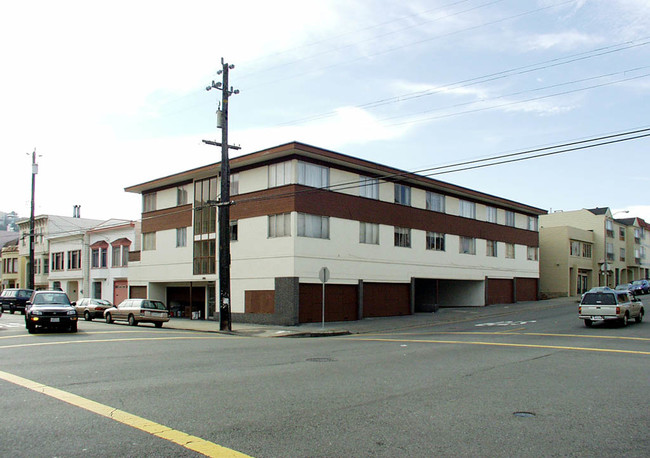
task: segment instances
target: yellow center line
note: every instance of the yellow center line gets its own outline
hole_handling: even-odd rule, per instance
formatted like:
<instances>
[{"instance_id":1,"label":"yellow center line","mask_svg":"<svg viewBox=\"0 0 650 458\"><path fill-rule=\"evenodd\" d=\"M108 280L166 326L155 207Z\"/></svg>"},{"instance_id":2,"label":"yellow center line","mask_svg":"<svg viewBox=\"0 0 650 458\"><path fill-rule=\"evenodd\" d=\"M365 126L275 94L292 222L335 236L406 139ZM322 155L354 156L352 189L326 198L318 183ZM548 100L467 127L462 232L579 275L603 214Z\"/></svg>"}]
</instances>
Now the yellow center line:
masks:
<instances>
[{"instance_id":1,"label":"yellow center line","mask_svg":"<svg viewBox=\"0 0 650 458\"><path fill-rule=\"evenodd\" d=\"M550 345L523 344L490 342L470 341L433 340L417 340L399 339L377 338L366 338L356 337L352 338L348 337L347 340L371 341L378 342L422 343L454 344L467 345L498 346L503 347L533 348L544 349L553 349L564 350L583 351L613 353L634 354L645 355L650 355L650 351L618 350L614 349L594 348L578 347Z\"/></svg>"},{"instance_id":2,"label":"yellow center line","mask_svg":"<svg viewBox=\"0 0 650 458\"><path fill-rule=\"evenodd\" d=\"M590 339L630 340L633 341L650 341L650 338L619 336L591 335L569 334L546 333L524 332L516 332L516 330L510 331L497 331L493 332L479 331L444 331L428 332L406 333L400 333L399 336L412 336L435 335L496 335L501 336L510 335L533 336L560 337L570 337ZM383 335L381 334L365 334L366 336L371 335Z\"/></svg>"},{"instance_id":3,"label":"yellow center line","mask_svg":"<svg viewBox=\"0 0 650 458\"><path fill-rule=\"evenodd\" d=\"M2 371L0 371L0 379L51 397L129 426L174 443L188 449L209 457L249 457L244 454L203 439L173 429L166 426L129 413L52 387Z\"/></svg>"}]
</instances>

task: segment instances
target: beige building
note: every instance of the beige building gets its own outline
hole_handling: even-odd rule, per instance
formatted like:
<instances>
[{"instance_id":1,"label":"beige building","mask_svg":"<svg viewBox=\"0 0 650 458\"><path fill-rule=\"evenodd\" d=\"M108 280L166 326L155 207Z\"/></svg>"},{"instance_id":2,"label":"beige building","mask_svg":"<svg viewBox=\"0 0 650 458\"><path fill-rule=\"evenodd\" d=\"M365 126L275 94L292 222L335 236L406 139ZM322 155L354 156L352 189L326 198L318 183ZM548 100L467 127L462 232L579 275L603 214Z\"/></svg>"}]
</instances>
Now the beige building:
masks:
<instances>
[{"instance_id":1,"label":"beige building","mask_svg":"<svg viewBox=\"0 0 650 458\"><path fill-rule=\"evenodd\" d=\"M613 288L617 285L648 277L649 271L646 256L649 239L646 222L638 218L616 219L610 208L596 208L554 213L540 216L540 289L543 296L549 297L572 296L578 295L595 286L608 286Z\"/></svg>"},{"instance_id":2,"label":"beige building","mask_svg":"<svg viewBox=\"0 0 650 458\"><path fill-rule=\"evenodd\" d=\"M21 279L19 274L23 271L21 263L25 261L19 257L18 240L14 240L6 244L2 249L0 257L1 267L1 273L0 290L7 288L17 288L24 287L24 278Z\"/></svg>"}]
</instances>

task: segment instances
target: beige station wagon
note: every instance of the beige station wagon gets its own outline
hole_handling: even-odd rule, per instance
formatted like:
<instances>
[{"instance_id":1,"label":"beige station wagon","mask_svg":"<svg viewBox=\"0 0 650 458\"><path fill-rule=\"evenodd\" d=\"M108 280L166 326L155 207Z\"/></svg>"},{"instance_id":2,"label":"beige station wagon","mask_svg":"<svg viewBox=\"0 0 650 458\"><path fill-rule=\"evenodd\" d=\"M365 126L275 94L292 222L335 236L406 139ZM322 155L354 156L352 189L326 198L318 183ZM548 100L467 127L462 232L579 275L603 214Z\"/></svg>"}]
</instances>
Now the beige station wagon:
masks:
<instances>
[{"instance_id":1,"label":"beige station wagon","mask_svg":"<svg viewBox=\"0 0 650 458\"><path fill-rule=\"evenodd\" d=\"M163 323L169 321L169 314L163 302L162 301L146 299L126 299L121 303L104 311L104 318L107 323L113 323L113 321L126 321L132 326L137 326L140 322L152 323L157 327L162 327Z\"/></svg>"}]
</instances>

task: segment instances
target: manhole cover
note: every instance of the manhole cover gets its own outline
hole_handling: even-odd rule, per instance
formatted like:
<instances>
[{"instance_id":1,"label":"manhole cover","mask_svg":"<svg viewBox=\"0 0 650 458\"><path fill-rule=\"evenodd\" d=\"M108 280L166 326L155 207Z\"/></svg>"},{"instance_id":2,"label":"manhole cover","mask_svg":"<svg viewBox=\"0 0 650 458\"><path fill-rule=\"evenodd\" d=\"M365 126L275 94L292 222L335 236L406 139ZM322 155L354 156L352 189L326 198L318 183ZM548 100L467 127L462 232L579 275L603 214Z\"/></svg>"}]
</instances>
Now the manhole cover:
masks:
<instances>
[{"instance_id":1,"label":"manhole cover","mask_svg":"<svg viewBox=\"0 0 650 458\"><path fill-rule=\"evenodd\" d=\"M521 417L526 418L535 417L536 415L535 413L529 412L525 412L521 411L523 412L514 412L513 415L517 417Z\"/></svg>"},{"instance_id":2,"label":"manhole cover","mask_svg":"<svg viewBox=\"0 0 650 458\"><path fill-rule=\"evenodd\" d=\"M307 358L306 361L311 362L331 362L336 361L332 358L328 357L316 357L312 358Z\"/></svg>"}]
</instances>

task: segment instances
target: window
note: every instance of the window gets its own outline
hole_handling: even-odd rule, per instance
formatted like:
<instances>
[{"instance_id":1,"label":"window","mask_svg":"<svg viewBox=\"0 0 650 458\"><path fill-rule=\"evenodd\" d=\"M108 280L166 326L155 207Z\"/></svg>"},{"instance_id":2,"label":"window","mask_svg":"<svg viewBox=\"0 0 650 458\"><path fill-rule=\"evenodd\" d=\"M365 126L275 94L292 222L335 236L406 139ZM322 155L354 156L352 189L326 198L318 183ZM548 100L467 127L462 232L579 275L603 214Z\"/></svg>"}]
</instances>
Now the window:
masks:
<instances>
[{"instance_id":1,"label":"window","mask_svg":"<svg viewBox=\"0 0 650 458\"><path fill-rule=\"evenodd\" d=\"M81 250L75 250L67 252L67 270L77 270L81 268Z\"/></svg>"},{"instance_id":2,"label":"window","mask_svg":"<svg viewBox=\"0 0 650 458\"><path fill-rule=\"evenodd\" d=\"M605 224L606 232L607 237L613 238L614 236L613 222L611 220L607 219Z\"/></svg>"},{"instance_id":3,"label":"window","mask_svg":"<svg viewBox=\"0 0 650 458\"><path fill-rule=\"evenodd\" d=\"M515 245L511 243L506 243L506 252L505 257L508 259L515 259Z\"/></svg>"},{"instance_id":4,"label":"window","mask_svg":"<svg viewBox=\"0 0 650 458\"><path fill-rule=\"evenodd\" d=\"M377 224L360 222L359 239L359 243L370 244L379 244L379 225Z\"/></svg>"},{"instance_id":5,"label":"window","mask_svg":"<svg viewBox=\"0 0 650 458\"><path fill-rule=\"evenodd\" d=\"M395 183L394 187L395 197L395 203L411 206L411 188L408 186L396 183Z\"/></svg>"},{"instance_id":6,"label":"window","mask_svg":"<svg viewBox=\"0 0 650 458\"><path fill-rule=\"evenodd\" d=\"M193 272L195 275L208 274L214 274L216 267L216 243L214 239L194 241L193 266Z\"/></svg>"},{"instance_id":7,"label":"window","mask_svg":"<svg viewBox=\"0 0 650 458\"><path fill-rule=\"evenodd\" d=\"M537 261L538 259L538 248L536 247L529 247L531 246L527 247L527 259L533 261Z\"/></svg>"},{"instance_id":8,"label":"window","mask_svg":"<svg viewBox=\"0 0 650 458\"><path fill-rule=\"evenodd\" d=\"M52 267L52 271L63 271L64 269L64 253L62 252L55 252L57 253L52 253L52 261L51 263Z\"/></svg>"},{"instance_id":9,"label":"window","mask_svg":"<svg viewBox=\"0 0 650 458\"><path fill-rule=\"evenodd\" d=\"M111 266L113 267L117 267L121 266L121 246L117 245L119 246L113 246L112 248L111 261Z\"/></svg>"},{"instance_id":10,"label":"window","mask_svg":"<svg viewBox=\"0 0 650 458\"><path fill-rule=\"evenodd\" d=\"M394 245L397 247L411 247L411 231L409 228L405 228L395 227L394 230Z\"/></svg>"},{"instance_id":11,"label":"window","mask_svg":"<svg viewBox=\"0 0 650 458\"><path fill-rule=\"evenodd\" d=\"M620 248L620 261L625 261L626 259L626 253L625 248Z\"/></svg>"},{"instance_id":12,"label":"window","mask_svg":"<svg viewBox=\"0 0 650 458\"><path fill-rule=\"evenodd\" d=\"M91 267L94 268L98 268L99 266L99 248L96 248L91 250Z\"/></svg>"},{"instance_id":13,"label":"window","mask_svg":"<svg viewBox=\"0 0 650 458\"><path fill-rule=\"evenodd\" d=\"M34 273L37 275L41 274L41 260L37 258L37 259L34 260Z\"/></svg>"},{"instance_id":14,"label":"window","mask_svg":"<svg viewBox=\"0 0 650 458\"><path fill-rule=\"evenodd\" d=\"M230 186L229 193L231 196L239 194L239 173L235 173L230 175Z\"/></svg>"},{"instance_id":15,"label":"window","mask_svg":"<svg viewBox=\"0 0 650 458\"><path fill-rule=\"evenodd\" d=\"M286 185L292 183L292 164L290 161L277 164L273 164L269 166L269 188L274 187Z\"/></svg>"},{"instance_id":16,"label":"window","mask_svg":"<svg viewBox=\"0 0 650 458\"><path fill-rule=\"evenodd\" d=\"M619 240L624 241L625 239L625 228L623 227L619 227Z\"/></svg>"},{"instance_id":17,"label":"window","mask_svg":"<svg viewBox=\"0 0 650 458\"><path fill-rule=\"evenodd\" d=\"M511 211L506 211L506 224L507 226L514 227L515 225L515 213Z\"/></svg>"},{"instance_id":18,"label":"window","mask_svg":"<svg viewBox=\"0 0 650 458\"><path fill-rule=\"evenodd\" d=\"M441 251L445 251L445 234L441 233L428 231L426 235L426 249L428 250Z\"/></svg>"},{"instance_id":19,"label":"window","mask_svg":"<svg viewBox=\"0 0 650 458\"><path fill-rule=\"evenodd\" d=\"M229 224L230 232L230 241L237 241L238 239L238 222L239 221L235 220L234 221L230 221L230 226Z\"/></svg>"},{"instance_id":20,"label":"window","mask_svg":"<svg viewBox=\"0 0 650 458\"><path fill-rule=\"evenodd\" d=\"M298 236L317 238L328 239L329 237L329 217L298 213Z\"/></svg>"},{"instance_id":21,"label":"window","mask_svg":"<svg viewBox=\"0 0 650 458\"><path fill-rule=\"evenodd\" d=\"M187 229L188 228L185 227L181 228L177 228L176 231L176 247L186 247L187 245Z\"/></svg>"},{"instance_id":22,"label":"window","mask_svg":"<svg viewBox=\"0 0 650 458\"><path fill-rule=\"evenodd\" d=\"M614 248L612 243L607 243L606 246L606 252L607 260L612 261L614 260Z\"/></svg>"},{"instance_id":23,"label":"window","mask_svg":"<svg viewBox=\"0 0 650 458\"><path fill-rule=\"evenodd\" d=\"M269 215L268 220L269 225L268 228L268 238L291 236L291 222L290 213L283 213L285 214Z\"/></svg>"},{"instance_id":24,"label":"window","mask_svg":"<svg viewBox=\"0 0 650 458\"><path fill-rule=\"evenodd\" d=\"M155 232L151 232L149 233L143 233L143 242L142 249L145 251L155 250L156 248L156 234Z\"/></svg>"},{"instance_id":25,"label":"window","mask_svg":"<svg viewBox=\"0 0 650 458\"><path fill-rule=\"evenodd\" d=\"M208 235L216 233L216 208L211 202L216 202L217 196L217 181L216 176L208 179L196 181L194 184L194 235Z\"/></svg>"},{"instance_id":26,"label":"window","mask_svg":"<svg viewBox=\"0 0 650 458\"><path fill-rule=\"evenodd\" d=\"M128 266L129 250L130 245L123 245L122 248L122 266Z\"/></svg>"},{"instance_id":27,"label":"window","mask_svg":"<svg viewBox=\"0 0 650 458\"><path fill-rule=\"evenodd\" d=\"M329 187L329 168L300 161L298 163L298 183L304 185L319 188L325 188Z\"/></svg>"},{"instance_id":28,"label":"window","mask_svg":"<svg viewBox=\"0 0 650 458\"><path fill-rule=\"evenodd\" d=\"M467 254L476 255L476 240L473 238L460 236L460 240L459 251L462 254Z\"/></svg>"},{"instance_id":29,"label":"window","mask_svg":"<svg viewBox=\"0 0 650 458\"><path fill-rule=\"evenodd\" d=\"M476 217L476 208L475 203L467 201L461 200L459 202L459 216L463 217L475 219Z\"/></svg>"},{"instance_id":30,"label":"window","mask_svg":"<svg viewBox=\"0 0 650 458\"><path fill-rule=\"evenodd\" d=\"M487 208L486 206L486 215L487 213L486 220L489 222L493 223L497 223L497 208L488 206Z\"/></svg>"},{"instance_id":31,"label":"window","mask_svg":"<svg viewBox=\"0 0 650 458\"><path fill-rule=\"evenodd\" d=\"M486 255L490 257L497 257L497 242L495 241L487 240L486 247Z\"/></svg>"},{"instance_id":32,"label":"window","mask_svg":"<svg viewBox=\"0 0 650 458\"><path fill-rule=\"evenodd\" d=\"M441 194L433 192L427 191L426 196L426 209L429 210L444 213L445 211L445 196Z\"/></svg>"},{"instance_id":33,"label":"window","mask_svg":"<svg viewBox=\"0 0 650 458\"><path fill-rule=\"evenodd\" d=\"M588 244L583 244L582 247L582 256L586 258L591 258L592 256L592 245Z\"/></svg>"},{"instance_id":34,"label":"window","mask_svg":"<svg viewBox=\"0 0 650 458\"><path fill-rule=\"evenodd\" d=\"M581 252L580 242L576 241L571 241L570 252L571 256L580 256Z\"/></svg>"},{"instance_id":35,"label":"window","mask_svg":"<svg viewBox=\"0 0 650 458\"><path fill-rule=\"evenodd\" d=\"M377 200L379 197L379 179L360 176L359 187L359 196Z\"/></svg>"},{"instance_id":36,"label":"window","mask_svg":"<svg viewBox=\"0 0 650 458\"><path fill-rule=\"evenodd\" d=\"M156 210L157 194L154 192L146 194L143 195L143 212L148 212Z\"/></svg>"},{"instance_id":37,"label":"window","mask_svg":"<svg viewBox=\"0 0 650 458\"><path fill-rule=\"evenodd\" d=\"M528 217L528 230L533 231L538 231L538 221L537 217L529 216Z\"/></svg>"},{"instance_id":38,"label":"window","mask_svg":"<svg viewBox=\"0 0 650 458\"><path fill-rule=\"evenodd\" d=\"M178 206L187 204L188 202L188 189L187 185L183 185L185 186L181 186L177 187L177 204Z\"/></svg>"}]
</instances>

